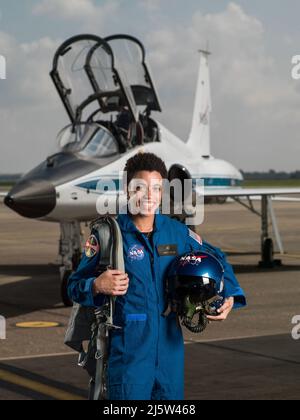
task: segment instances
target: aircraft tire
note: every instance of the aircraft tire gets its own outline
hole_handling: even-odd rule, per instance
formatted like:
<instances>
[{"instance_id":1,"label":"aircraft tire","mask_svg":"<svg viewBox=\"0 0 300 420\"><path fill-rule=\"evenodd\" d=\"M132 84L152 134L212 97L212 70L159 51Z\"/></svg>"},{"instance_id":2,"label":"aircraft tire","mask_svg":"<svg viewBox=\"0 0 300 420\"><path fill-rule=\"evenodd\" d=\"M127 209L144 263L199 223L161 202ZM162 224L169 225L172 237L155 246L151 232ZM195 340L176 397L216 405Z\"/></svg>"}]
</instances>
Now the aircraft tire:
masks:
<instances>
[{"instance_id":1,"label":"aircraft tire","mask_svg":"<svg viewBox=\"0 0 300 420\"><path fill-rule=\"evenodd\" d=\"M217 197L216 200L217 204L222 205L226 204L227 200L227 197Z\"/></svg>"},{"instance_id":2,"label":"aircraft tire","mask_svg":"<svg viewBox=\"0 0 300 420\"><path fill-rule=\"evenodd\" d=\"M271 238L267 238L264 243L263 248L263 261L265 261L267 263L273 263L274 259L274 246L273 241Z\"/></svg>"}]
</instances>

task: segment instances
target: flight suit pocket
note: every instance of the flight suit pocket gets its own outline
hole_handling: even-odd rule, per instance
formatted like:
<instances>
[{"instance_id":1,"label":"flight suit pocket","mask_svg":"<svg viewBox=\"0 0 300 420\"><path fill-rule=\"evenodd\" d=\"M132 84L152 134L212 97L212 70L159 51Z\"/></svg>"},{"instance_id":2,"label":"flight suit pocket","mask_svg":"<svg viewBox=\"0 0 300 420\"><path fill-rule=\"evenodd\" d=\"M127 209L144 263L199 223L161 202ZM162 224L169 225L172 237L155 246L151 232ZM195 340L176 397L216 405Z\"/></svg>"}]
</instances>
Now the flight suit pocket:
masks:
<instances>
[{"instance_id":1,"label":"flight suit pocket","mask_svg":"<svg viewBox=\"0 0 300 420\"><path fill-rule=\"evenodd\" d=\"M152 380L153 372L153 362L154 358L153 354L153 346L149 326L148 324L149 320L147 314L129 314L124 317L125 324L121 333L124 341L124 347L120 353L120 357L110 359L109 368L109 382L110 386L123 384L125 386L136 385L140 385L144 386Z\"/></svg>"},{"instance_id":2,"label":"flight suit pocket","mask_svg":"<svg viewBox=\"0 0 300 420\"><path fill-rule=\"evenodd\" d=\"M126 319L124 331L124 335L125 351L129 363L132 359L137 357L137 353L141 354L147 345L149 335L148 320L147 314L127 314Z\"/></svg>"}]
</instances>

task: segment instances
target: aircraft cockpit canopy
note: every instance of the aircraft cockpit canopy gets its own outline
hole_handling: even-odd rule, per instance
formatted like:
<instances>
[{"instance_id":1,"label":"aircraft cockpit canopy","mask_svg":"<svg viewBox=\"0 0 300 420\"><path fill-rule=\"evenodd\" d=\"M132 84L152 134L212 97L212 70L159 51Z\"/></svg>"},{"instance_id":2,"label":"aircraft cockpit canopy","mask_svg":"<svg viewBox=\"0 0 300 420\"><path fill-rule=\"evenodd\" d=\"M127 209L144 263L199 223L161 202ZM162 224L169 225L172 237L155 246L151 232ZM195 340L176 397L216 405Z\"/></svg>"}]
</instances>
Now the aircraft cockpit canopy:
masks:
<instances>
[{"instance_id":1,"label":"aircraft cockpit canopy","mask_svg":"<svg viewBox=\"0 0 300 420\"><path fill-rule=\"evenodd\" d=\"M81 35L72 38L66 41L60 46L55 54L53 61L53 68L50 74L65 108L72 123L76 122L75 121L78 107L91 95L95 92L94 91L86 74L85 67L87 56L91 48L101 42L101 38L93 35Z\"/></svg>"},{"instance_id":2,"label":"aircraft cockpit canopy","mask_svg":"<svg viewBox=\"0 0 300 420\"><path fill-rule=\"evenodd\" d=\"M137 39L128 35L115 35L105 38L105 40L110 46L113 52L115 60L115 64L126 81L126 85L130 87L133 94L136 106L144 106L148 107L149 111L157 111L161 112L161 108L159 100L149 68L148 64L146 62L146 52L142 43Z\"/></svg>"},{"instance_id":3,"label":"aircraft cockpit canopy","mask_svg":"<svg viewBox=\"0 0 300 420\"><path fill-rule=\"evenodd\" d=\"M93 35L79 35L64 42L57 51L54 57L51 76L70 119L72 125L60 141L60 150L72 150L85 155L103 156L107 153L114 153L116 145L121 153L134 146L148 142L159 141L159 131L156 123L150 117L152 111L161 111L160 103L146 61L146 54L143 44L135 38L127 35L116 35L104 38ZM94 129L97 122L97 134L92 143L84 147L84 140L89 132ZM115 137L116 141L112 143L111 139Z\"/></svg>"},{"instance_id":4,"label":"aircraft cockpit canopy","mask_svg":"<svg viewBox=\"0 0 300 420\"><path fill-rule=\"evenodd\" d=\"M143 44L135 38L128 35L114 35L103 39L94 35L79 35L64 42L57 51L54 58L51 76L72 123L79 122L78 108L85 102L94 95L97 100L97 108L93 109L93 113L98 109L101 113L116 112L126 109L131 113L134 120L138 121L139 115L138 106L145 106L149 112L162 110L146 61L146 54Z\"/></svg>"},{"instance_id":5,"label":"aircraft cockpit canopy","mask_svg":"<svg viewBox=\"0 0 300 420\"><path fill-rule=\"evenodd\" d=\"M83 124L77 125L75 131L72 125L67 126L59 133L58 137L59 149L64 152L75 153L84 158L94 158L98 159L110 157L119 154L119 145L112 133L107 128L95 123L91 124Z\"/></svg>"}]
</instances>

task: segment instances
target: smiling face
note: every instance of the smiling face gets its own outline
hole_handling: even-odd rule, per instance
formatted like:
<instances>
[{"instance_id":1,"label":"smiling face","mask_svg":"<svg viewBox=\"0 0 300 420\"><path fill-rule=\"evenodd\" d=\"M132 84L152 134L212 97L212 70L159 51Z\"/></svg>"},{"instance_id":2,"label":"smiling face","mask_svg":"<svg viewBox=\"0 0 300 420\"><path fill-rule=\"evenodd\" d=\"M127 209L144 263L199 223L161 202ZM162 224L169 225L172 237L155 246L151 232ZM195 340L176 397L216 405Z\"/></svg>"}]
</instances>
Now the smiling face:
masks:
<instances>
[{"instance_id":1,"label":"smiling face","mask_svg":"<svg viewBox=\"0 0 300 420\"><path fill-rule=\"evenodd\" d=\"M163 179L160 173L155 171L152 172L148 171L138 171L135 175L128 187L129 206L130 212L134 215L140 215L147 216L154 215L160 206L162 199L162 195Z\"/></svg>"}]
</instances>

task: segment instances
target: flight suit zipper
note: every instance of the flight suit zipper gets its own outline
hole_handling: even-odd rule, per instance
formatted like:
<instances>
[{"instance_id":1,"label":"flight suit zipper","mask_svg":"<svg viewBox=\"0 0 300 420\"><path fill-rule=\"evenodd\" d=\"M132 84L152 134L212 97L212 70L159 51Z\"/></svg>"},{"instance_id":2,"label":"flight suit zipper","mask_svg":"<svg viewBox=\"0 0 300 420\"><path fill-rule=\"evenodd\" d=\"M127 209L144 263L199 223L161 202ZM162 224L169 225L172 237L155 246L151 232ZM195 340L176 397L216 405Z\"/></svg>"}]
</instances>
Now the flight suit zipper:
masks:
<instances>
[{"instance_id":1,"label":"flight suit zipper","mask_svg":"<svg viewBox=\"0 0 300 420\"><path fill-rule=\"evenodd\" d=\"M157 309L158 307L157 316L157 321L158 329L157 333L158 333L157 339L156 352L156 359L155 364L156 368L158 367L158 363L159 343L160 319L160 301L159 294L157 288L157 284L155 270L154 264L155 262L154 256L155 248L154 235L152 239L153 247L152 246L149 239L147 238L146 238L142 233L141 238L144 242L146 244L147 248L150 252L150 259L152 275L152 279L155 285L155 288L157 300Z\"/></svg>"}]
</instances>

